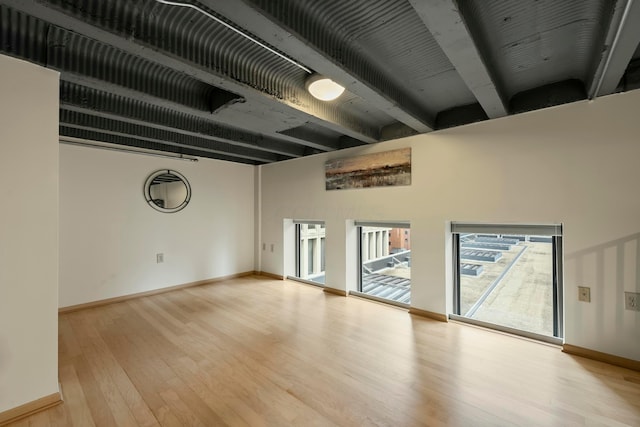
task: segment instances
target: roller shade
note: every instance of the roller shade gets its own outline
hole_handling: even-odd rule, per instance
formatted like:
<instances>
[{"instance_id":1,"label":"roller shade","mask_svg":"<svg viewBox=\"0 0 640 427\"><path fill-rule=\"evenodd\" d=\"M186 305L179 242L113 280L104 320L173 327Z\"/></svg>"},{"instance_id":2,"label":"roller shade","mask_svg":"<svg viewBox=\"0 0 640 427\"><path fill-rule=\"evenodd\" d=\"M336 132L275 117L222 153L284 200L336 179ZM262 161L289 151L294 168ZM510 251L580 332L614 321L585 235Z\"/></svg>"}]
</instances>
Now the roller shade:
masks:
<instances>
[{"instance_id":1,"label":"roller shade","mask_svg":"<svg viewBox=\"0 0 640 427\"><path fill-rule=\"evenodd\" d=\"M562 224L485 224L471 223L451 222L451 229L452 233L462 234L471 233L501 234L522 235L549 236L562 236Z\"/></svg>"},{"instance_id":2,"label":"roller shade","mask_svg":"<svg viewBox=\"0 0 640 427\"><path fill-rule=\"evenodd\" d=\"M410 228L410 223L407 221L396 221L392 222L380 221L356 221L355 224L356 226L369 227L378 227L401 228Z\"/></svg>"},{"instance_id":3,"label":"roller shade","mask_svg":"<svg viewBox=\"0 0 640 427\"><path fill-rule=\"evenodd\" d=\"M324 221L318 220L300 220L294 219L293 222L295 224L305 224L320 225L324 225L325 223Z\"/></svg>"}]
</instances>

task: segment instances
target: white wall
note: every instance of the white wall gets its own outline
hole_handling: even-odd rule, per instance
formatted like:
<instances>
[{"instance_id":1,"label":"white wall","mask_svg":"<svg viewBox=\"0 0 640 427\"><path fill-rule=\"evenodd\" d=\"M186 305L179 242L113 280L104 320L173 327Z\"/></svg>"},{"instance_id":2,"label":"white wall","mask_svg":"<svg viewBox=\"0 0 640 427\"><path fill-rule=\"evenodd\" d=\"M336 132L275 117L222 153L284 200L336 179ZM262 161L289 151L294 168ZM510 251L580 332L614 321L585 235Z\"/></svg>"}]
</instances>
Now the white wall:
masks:
<instances>
[{"instance_id":1,"label":"white wall","mask_svg":"<svg viewBox=\"0 0 640 427\"><path fill-rule=\"evenodd\" d=\"M0 413L7 410L57 392L57 310L58 274L58 73L37 66L0 55L0 171L0 199L2 203L0 226Z\"/></svg>"},{"instance_id":2,"label":"white wall","mask_svg":"<svg viewBox=\"0 0 640 427\"><path fill-rule=\"evenodd\" d=\"M254 166L204 159L196 163L66 145L60 146L60 286L59 305L63 307L250 271L254 270ZM170 214L159 212L147 205L143 193L143 186L149 174L160 169L174 169L189 179L192 190L191 200L184 210ZM156 263L156 253L164 253L164 264Z\"/></svg>"},{"instance_id":3,"label":"white wall","mask_svg":"<svg viewBox=\"0 0 640 427\"><path fill-rule=\"evenodd\" d=\"M633 359L640 359L640 313L623 310L623 291L640 291L640 195L638 189L640 181L640 121L637 116L640 99L640 90L480 123L389 142L262 166L262 242L275 244L276 251L262 251L262 270L277 274L290 274L291 262L283 257L283 218L326 220L327 230L327 285L339 289L356 289L354 235L350 220L410 220L412 235L412 307L440 313L451 313L451 235L447 231L450 221L465 221L503 223L564 223L565 267L565 343L572 344ZM404 187L332 191L324 190L324 164L325 160L412 146L412 185ZM577 285L591 286L592 303L577 302Z\"/></svg>"}]
</instances>

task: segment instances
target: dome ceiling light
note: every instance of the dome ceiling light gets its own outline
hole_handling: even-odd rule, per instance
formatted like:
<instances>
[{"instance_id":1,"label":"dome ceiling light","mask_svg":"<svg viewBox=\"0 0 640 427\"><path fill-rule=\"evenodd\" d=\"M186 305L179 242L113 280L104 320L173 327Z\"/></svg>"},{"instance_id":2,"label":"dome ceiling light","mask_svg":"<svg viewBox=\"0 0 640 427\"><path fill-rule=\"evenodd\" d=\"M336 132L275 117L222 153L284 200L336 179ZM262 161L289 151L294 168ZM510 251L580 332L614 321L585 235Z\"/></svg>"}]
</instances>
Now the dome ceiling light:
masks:
<instances>
[{"instance_id":1,"label":"dome ceiling light","mask_svg":"<svg viewBox=\"0 0 640 427\"><path fill-rule=\"evenodd\" d=\"M307 78L305 86L309 93L316 98L323 101L331 101L337 99L345 90L345 88L329 78L319 74L313 74Z\"/></svg>"}]
</instances>

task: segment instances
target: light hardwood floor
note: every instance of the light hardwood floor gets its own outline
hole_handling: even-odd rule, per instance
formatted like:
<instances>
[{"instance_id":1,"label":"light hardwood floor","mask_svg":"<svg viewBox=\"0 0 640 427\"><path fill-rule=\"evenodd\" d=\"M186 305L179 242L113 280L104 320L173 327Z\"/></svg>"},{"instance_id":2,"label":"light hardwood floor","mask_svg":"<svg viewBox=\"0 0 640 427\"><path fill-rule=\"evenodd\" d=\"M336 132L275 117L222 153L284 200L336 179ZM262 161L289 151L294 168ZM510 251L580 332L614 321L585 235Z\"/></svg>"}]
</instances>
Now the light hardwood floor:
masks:
<instances>
[{"instance_id":1,"label":"light hardwood floor","mask_svg":"<svg viewBox=\"0 0 640 427\"><path fill-rule=\"evenodd\" d=\"M640 373L562 353L559 348L455 323L443 323L410 315L406 311L356 298L338 297L301 283L250 277L176 291L61 315L59 321L60 378L65 403L15 423L11 427L38 426L333 426L430 426L537 425L541 426L602 425L640 426Z\"/></svg>"}]
</instances>

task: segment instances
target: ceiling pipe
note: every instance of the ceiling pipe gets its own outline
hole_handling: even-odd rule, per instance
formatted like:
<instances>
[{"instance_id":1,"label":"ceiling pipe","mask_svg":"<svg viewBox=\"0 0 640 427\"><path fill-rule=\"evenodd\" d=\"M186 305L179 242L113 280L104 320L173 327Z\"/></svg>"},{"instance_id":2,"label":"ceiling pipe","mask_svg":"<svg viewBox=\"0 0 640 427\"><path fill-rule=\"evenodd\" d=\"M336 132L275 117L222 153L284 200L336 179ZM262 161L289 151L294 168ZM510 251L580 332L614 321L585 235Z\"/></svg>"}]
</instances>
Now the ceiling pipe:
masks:
<instances>
[{"instance_id":1,"label":"ceiling pipe","mask_svg":"<svg viewBox=\"0 0 640 427\"><path fill-rule=\"evenodd\" d=\"M144 155L148 156L172 159L193 162L198 162L197 158L180 154L173 155L166 153L151 151L147 151L111 145L104 145L100 143L91 142L77 138L60 136L59 139L59 143L64 144L98 149Z\"/></svg>"},{"instance_id":2,"label":"ceiling pipe","mask_svg":"<svg viewBox=\"0 0 640 427\"><path fill-rule=\"evenodd\" d=\"M598 78L597 84L594 90L589 95L589 100L595 100L598 95L609 67L614 52L618 44L632 5L635 0L628 0L619 24L613 41L607 55L607 58Z\"/></svg>"},{"instance_id":3,"label":"ceiling pipe","mask_svg":"<svg viewBox=\"0 0 640 427\"><path fill-rule=\"evenodd\" d=\"M210 19L222 25L248 40L304 71L311 75L307 78L305 86L311 95L320 100L325 101L330 101L335 99L341 95L345 88L327 77L316 74L310 69L282 54L264 43L229 24L212 14L195 5L188 3L177 2L169 0L156 0L156 2L167 5L192 9L204 15ZM314 83L318 89L312 90Z\"/></svg>"},{"instance_id":4,"label":"ceiling pipe","mask_svg":"<svg viewBox=\"0 0 640 427\"><path fill-rule=\"evenodd\" d=\"M313 71L279 52L263 43L257 39L243 32L197 6L187 3L176 2L167 0L155 0L159 3L172 6L188 8L195 10L238 34L257 45L308 73L313 75Z\"/></svg>"}]
</instances>

